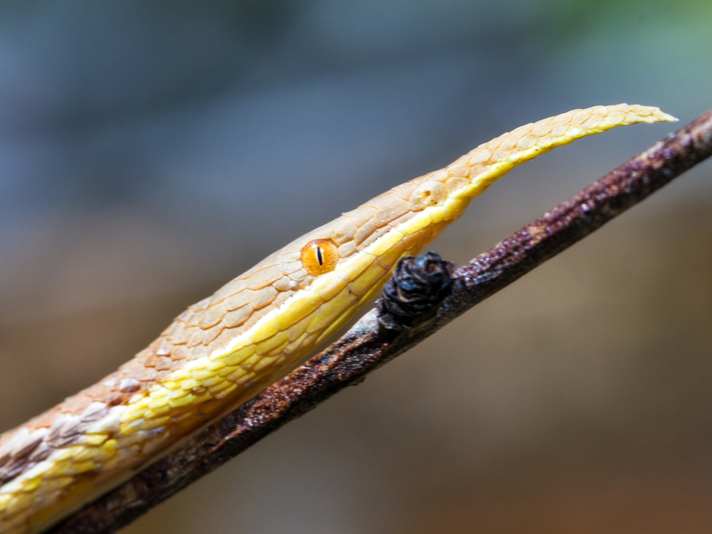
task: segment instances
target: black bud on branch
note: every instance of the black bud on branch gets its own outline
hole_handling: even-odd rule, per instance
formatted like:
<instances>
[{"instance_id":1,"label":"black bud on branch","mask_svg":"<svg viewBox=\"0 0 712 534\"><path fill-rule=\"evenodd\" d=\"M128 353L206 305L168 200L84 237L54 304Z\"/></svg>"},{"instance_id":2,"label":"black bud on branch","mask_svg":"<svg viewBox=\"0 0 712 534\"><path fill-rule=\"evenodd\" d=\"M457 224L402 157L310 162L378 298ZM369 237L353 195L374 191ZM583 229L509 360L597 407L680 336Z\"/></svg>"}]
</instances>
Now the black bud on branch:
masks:
<instances>
[{"instance_id":1,"label":"black bud on branch","mask_svg":"<svg viewBox=\"0 0 712 534\"><path fill-rule=\"evenodd\" d=\"M379 324L384 328L391 330L402 330L428 318L430 310L447 296L451 287L451 272L454 267L452 263L442 260L436 252L429 252L417 257L408 256L400 259L391 278L384 287L383 296L377 303L378 317Z\"/></svg>"}]
</instances>

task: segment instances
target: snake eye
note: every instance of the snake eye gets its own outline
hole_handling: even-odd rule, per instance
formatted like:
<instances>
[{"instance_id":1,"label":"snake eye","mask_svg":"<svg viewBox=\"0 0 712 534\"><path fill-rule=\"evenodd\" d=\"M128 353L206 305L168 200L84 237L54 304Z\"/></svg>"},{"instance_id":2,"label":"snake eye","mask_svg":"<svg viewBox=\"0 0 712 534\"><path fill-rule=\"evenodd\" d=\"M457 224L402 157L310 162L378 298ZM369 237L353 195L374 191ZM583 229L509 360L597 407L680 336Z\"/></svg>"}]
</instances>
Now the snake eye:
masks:
<instances>
[{"instance_id":1,"label":"snake eye","mask_svg":"<svg viewBox=\"0 0 712 534\"><path fill-rule=\"evenodd\" d=\"M307 272L312 276L316 276L330 272L335 268L339 258L338 249L336 245L329 239L318 239L310 242L303 247L300 259Z\"/></svg>"}]
</instances>

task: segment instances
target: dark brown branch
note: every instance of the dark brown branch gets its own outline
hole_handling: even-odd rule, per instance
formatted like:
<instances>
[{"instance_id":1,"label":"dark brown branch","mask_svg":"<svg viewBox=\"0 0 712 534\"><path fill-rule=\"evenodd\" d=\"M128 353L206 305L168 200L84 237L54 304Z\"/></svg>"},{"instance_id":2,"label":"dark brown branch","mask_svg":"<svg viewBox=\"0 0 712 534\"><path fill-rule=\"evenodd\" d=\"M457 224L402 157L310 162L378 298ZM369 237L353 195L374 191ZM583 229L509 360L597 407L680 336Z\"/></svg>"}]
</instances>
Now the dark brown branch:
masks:
<instances>
[{"instance_id":1,"label":"dark brown branch","mask_svg":"<svg viewBox=\"0 0 712 534\"><path fill-rule=\"evenodd\" d=\"M124 484L70 517L50 530L53 534L85 533L95 534L115 532L156 505L222 464L286 423L300 416L345 387L359 383L367 374L421 341L470 308L598 228L712 154L712 110L626 163L453 273L451 292L424 323L402 330L379 327L376 310L372 310L350 331L334 344L245 405L208 427L165 458L148 467Z\"/></svg>"}]
</instances>

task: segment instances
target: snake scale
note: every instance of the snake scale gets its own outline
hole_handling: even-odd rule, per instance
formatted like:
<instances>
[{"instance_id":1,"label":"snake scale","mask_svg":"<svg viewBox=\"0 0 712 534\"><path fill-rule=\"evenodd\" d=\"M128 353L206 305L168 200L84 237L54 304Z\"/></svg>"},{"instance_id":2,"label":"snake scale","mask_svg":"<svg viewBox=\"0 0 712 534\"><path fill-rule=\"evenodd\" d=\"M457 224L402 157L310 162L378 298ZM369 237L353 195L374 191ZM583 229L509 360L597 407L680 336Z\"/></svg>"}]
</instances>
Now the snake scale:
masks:
<instances>
[{"instance_id":1,"label":"snake scale","mask_svg":"<svg viewBox=\"0 0 712 534\"><path fill-rule=\"evenodd\" d=\"M623 125L675 120L657 108L621 104L572 111L518 128L482 145L446 167L400 185L285 246L202 301L188 308L150 345L115 372L39 416L0 437L0 534L23 534L39 532L58 521L89 496L116 485L139 466L163 454L171 445L252 397L299 364L317 346L328 338L381 289L400 257L418 252L464 212L470 201L515 166L576 139Z\"/></svg>"}]
</instances>

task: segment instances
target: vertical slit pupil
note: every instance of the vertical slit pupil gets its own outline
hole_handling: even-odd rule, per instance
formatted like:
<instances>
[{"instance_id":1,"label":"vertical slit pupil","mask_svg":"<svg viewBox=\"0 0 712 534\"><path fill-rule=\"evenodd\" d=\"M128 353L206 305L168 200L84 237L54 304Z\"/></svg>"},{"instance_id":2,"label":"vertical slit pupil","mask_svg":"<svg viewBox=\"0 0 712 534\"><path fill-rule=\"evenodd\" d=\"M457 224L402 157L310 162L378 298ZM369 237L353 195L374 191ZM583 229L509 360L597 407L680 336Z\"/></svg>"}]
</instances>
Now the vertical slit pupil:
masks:
<instances>
[{"instance_id":1,"label":"vertical slit pupil","mask_svg":"<svg viewBox=\"0 0 712 534\"><path fill-rule=\"evenodd\" d=\"M317 246L316 249L316 254L317 260L320 266L323 266L324 261L322 252L321 247Z\"/></svg>"}]
</instances>

